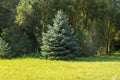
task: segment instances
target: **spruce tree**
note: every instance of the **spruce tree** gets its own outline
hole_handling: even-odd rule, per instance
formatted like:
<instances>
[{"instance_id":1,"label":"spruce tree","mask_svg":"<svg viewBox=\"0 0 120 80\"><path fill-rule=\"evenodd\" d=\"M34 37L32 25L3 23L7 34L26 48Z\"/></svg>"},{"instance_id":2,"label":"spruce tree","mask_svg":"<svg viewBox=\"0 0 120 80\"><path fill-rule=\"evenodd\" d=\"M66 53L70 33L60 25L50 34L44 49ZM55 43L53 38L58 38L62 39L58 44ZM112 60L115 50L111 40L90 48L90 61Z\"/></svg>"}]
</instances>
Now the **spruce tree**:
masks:
<instances>
[{"instance_id":1,"label":"spruce tree","mask_svg":"<svg viewBox=\"0 0 120 80\"><path fill-rule=\"evenodd\" d=\"M53 19L53 26L49 25L48 26L48 31L45 33L43 33L43 39L42 37L43 46L41 46L42 52L41 51L42 56L48 58L52 57L57 58L66 58L73 57L78 54L78 51L79 47L77 43L76 44L76 40L73 36L70 29L70 25L68 25L68 21L66 17L62 11L58 11L56 17L55 15L55 19Z\"/></svg>"},{"instance_id":2,"label":"spruce tree","mask_svg":"<svg viewBox=\"0 0 120 80\"><path fill-rule=\"evenodd\" d=\"M7 44L0 36L0 58L4 57L8 57L9 52L10 54L10 49L12 49L8 46L8 42Z\"/></svg>"}]
</instances>

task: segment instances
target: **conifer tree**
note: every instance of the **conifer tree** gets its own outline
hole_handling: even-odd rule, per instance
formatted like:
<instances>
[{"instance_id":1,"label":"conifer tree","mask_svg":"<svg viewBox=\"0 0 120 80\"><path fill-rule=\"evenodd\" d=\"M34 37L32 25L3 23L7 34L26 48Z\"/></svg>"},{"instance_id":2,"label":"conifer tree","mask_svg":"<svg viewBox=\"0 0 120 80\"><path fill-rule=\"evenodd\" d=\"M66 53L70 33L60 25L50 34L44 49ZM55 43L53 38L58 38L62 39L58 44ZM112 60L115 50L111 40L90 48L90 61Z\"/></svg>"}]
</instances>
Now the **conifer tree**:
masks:
<instances>
[{"instance_id":1,"label":"conifer tree","mask_svg":"<svg viewBox=\"0 0 120 80\"><path fill-rule=\"evenodd\" d=\"M0 58L8 56L8 55L10 51L10 47L8 46L8 42L7 44L0 36Z\"/></svg>"},{"instance_id":2,"label":"conifer tree","mask_svg":"<svg viewBox=\"0 0 120 80\"><path fill-rule=\"evenodd\" d=\"M43 39L42 37L43 45L42 47L41 45L42 52L41 52L43 57L50 58L50 57L59 58L66 58L73 57L78 54L78 51L79 47L77 43L76 44L76 40L73 36L70 29L70 25L68 25L68 21L66 17L62 11L58 11L56 17L55 15L55 19L53 19L53 26L49 25L48 26L48 31L45 33L43 33Z\"/></svg>"}]
</instances>

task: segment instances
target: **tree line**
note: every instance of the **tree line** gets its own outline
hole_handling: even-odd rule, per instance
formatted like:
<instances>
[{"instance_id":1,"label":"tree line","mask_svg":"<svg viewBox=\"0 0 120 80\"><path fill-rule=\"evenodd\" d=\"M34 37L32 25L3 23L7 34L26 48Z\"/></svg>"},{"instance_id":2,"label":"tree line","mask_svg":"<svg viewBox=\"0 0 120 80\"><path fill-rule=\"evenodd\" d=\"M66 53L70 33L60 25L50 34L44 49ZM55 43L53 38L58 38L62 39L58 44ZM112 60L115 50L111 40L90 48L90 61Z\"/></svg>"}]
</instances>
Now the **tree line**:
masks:
<instances>
[{"instance_id":1,"label":"tree line","mask_svg":"<svg viewBox=\"0 0 120 80\"><path fill-rule=\"evenodd\" d=\"M43 46L43 40L42 42L43 34L49 30L47 26L48 24L53 25L53 20L58 10L62 10L65 14L67 19L70 26L70 30L76 38L76 42L79 46L79 56L93 56L99 54L105 54L110 55L113 51L120 50L120 1L118 0L0 0L0 27L1 45L3 45L2 42L3 39L7 44L8 42L8 50L10 49L7 54L3 55L4 50L2 46L1 51L1 56L9 57L13 57L27 55L31 55L33 56L38 55L42 55L36 53L41 53L41 46Z\"/></svg>"}]
</instances>

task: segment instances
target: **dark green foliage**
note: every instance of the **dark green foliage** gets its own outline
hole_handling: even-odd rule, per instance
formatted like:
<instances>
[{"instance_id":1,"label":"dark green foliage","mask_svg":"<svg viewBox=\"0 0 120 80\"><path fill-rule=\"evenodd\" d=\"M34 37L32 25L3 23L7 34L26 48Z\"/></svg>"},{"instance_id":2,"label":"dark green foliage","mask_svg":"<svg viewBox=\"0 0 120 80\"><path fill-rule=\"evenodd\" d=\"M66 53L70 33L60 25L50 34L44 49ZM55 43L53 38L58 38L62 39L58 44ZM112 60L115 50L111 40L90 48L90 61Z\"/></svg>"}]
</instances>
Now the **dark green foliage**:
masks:
<instances>
[{"instance_id":1,"label":"dark green foliage","mask_svg":"<svg viewBox=\"0 0 120 80\"><path fill-rule=\"evenodd\" d=\"M32 47L32 43L28 36L24 31L24 30L19 27L15 26L14 26L9 29L11 30L5 30L3 34L2 33L3 37L4 38L5 38L8 43L9 41L9 44L11 48L11 52L10 57L15 56L20 56L24 54L28 54L32 53L33 49Z\"/></svg>"},{"instance_id":2,"label":"dark green foliage","mask_svg":"<svg viewBox=\"0 0 120 80\"><path fill-rule=\"evenodd\" d=\"M97 49L93 41L91 36L88 31L84 29L81 27L82 28L77 28L76 32L77 31L76 33L78 38L78 42L80 46L79 53L80 51L80 56L85 56L86 57L95 55L97 53Z\"/></svg>"},{"instance_id":3,"label":"dark green foliage","mask_svg":"<svg viewBox=\"0 0 120 80\"><path fill-rule=\"evenodd\" d=\"M65 37L66 38L68 39L68 40L64 39L64 44L68 43L73 45L68 47L68 52L70 48L71 50L74 45L72 44L74 43L69 42L68 36L68 35L71 36L73 35L69 33L70 30L66 30L68 31L68 33L66 31L64 32L68 34L66 34L61 33L63 29L59 29L61 30L60 33L62 34L57 34L60 32L56 32L54 28L56 25L54 22L58 22L56 21L52 21L53 18L56 12L60 9L61 9L67 14L68 22L70 23L71 27L69 28L78 38L77 43L80 45L79 52L82 56L86 56L97 55L96 53L98 52L102 54L104 53L109 54L114 50L119 50L120 42L120 40L116 40L116 38L120 38L118 35L120 30L120 0L69 0L0 0L0 37L1 37L10 45L12 50L11 53L13 57L13 55L17 56L22 55L28 53L32 53L30 52L36 53L36 49L39 53L41 51L42 39L42 33L47 31L47 35L43 34L47 37L44 40L47 38L48 40L42 42L47 45L49 44L43 42L45 42L53 43L56 44L55 48L55 50L57 45L58 47L57 50L62 50L67 51L65 50L61 47L65 45L58 46L57 42L53 41L58 40L58 42ZM51 38L50 38L46 36L50 36L52 35L55 39L51 42ZM55 25L52 27L47 28L47 27L48 22L51 26L54 23ZM74 38L70 37L70 40L74 42ZM74 51L70 51L73 53L67 53L73 55ZM10 26L14 26L17 25L16 27L12 27ZM46 30L50 28L52 30ZM62 55L66 55L68 54L64 54ZM65 56L62 57L65 58ZM44 53L47 54L49 53Z\"/></svg>"},{"instance_id":4,"label":"dark green foliage","mask_svg":"<svg viewBox=\"0 0 120 80\"><path fill-rule=\"evenodd\" d=\"M7 44L0 36L0 57L7 57L9 55L10 51L10 47L8 46L8 42Z\"/></svg>"},{"instance_id":5,"label":"dark green foliage","mask_svg":"<svg viewBox=\"0 0 120 80\"><path fill-rule=\"evenodd\" d=\"M55 19L53 19L54 24L53 25L53 26L48 25L48 31L45 33L43 33L43 37L42 42L43 40L43 46L41 47L42 51L42 53L41 51L43 57L48 57L46 58L53 57L61 57L72 56L72 57L78 54L78 51L79 47L75 41L75 39L72 34L70 30L70 26L68 24L68 20L67 20L65 15L64 15L62 11L58 11L57 16L56 14Z\"/></svg>"}]
</instances>

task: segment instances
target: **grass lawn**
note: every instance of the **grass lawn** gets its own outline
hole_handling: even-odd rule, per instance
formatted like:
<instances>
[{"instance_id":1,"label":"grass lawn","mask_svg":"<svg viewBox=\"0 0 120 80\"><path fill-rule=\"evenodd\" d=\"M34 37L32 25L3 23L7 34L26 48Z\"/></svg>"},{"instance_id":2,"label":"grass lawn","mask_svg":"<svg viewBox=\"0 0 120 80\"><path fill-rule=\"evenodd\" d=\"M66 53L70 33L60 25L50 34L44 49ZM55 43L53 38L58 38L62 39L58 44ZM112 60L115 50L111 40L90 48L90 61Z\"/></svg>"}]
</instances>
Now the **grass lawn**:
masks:
<instances>
[{"instance_id":1,"label":"grass lawn","mask_svg":"<svg viewBox=\"0 0 120 80\"><path fill-rule=\"evenodd\" d=\"M77 59L79 60L69 61L60 61L44 60L36 58L29 58L11 59L12 60L6 59L1 59L0 62L0 80L120 80L120 60L119 56L108 56L110 57L105 56L101 56L101 57L82 58Z\"/></svg>"}]
</instances>

